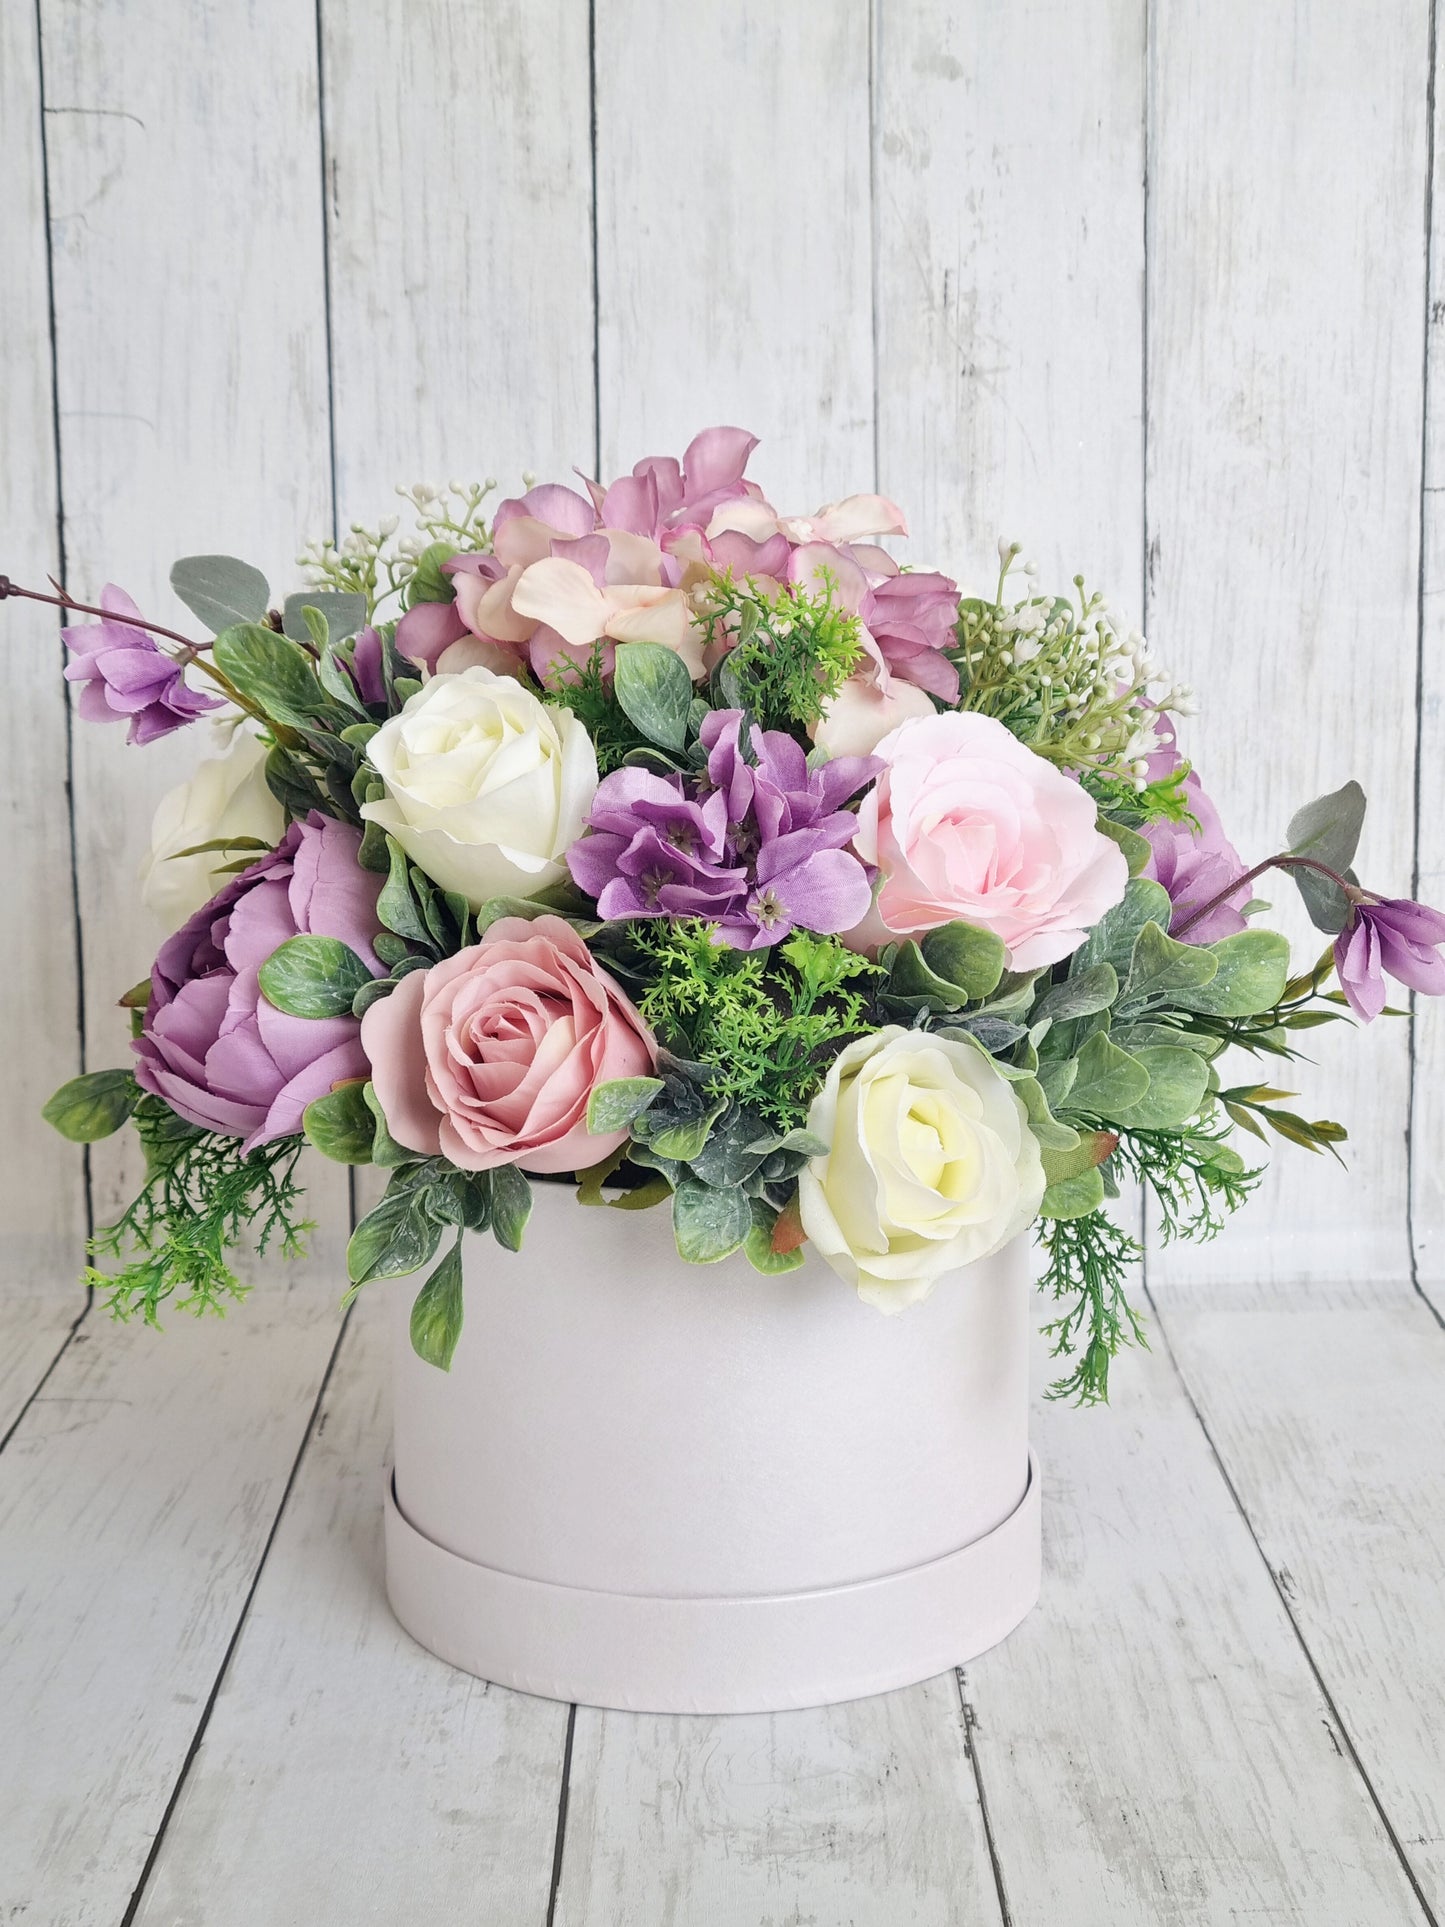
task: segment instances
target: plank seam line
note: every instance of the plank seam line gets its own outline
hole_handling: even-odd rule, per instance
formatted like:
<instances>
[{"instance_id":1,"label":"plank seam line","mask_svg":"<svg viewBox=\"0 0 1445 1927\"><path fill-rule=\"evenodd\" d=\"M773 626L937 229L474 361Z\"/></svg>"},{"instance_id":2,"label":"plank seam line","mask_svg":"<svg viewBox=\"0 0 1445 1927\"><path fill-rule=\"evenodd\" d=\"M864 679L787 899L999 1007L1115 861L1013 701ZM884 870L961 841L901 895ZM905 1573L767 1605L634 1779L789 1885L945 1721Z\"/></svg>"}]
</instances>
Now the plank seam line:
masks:
<instances>
[{"instance_id":1,"label":"plank seam line","mask_svg":"<svg viewBox=\"0 0 1445 1927\"><path fill-rule=\"evenodd\" d=\"M590 204L592 324L592 381L594 413L594 475L600 480L602 473L602 435L600 357L600 314L598 114L596 0L589 0L587 16L587 37L589 100L589 148L591 200Z\"/></svg>"},{"instance_id":2,"label":"plank seam line","mask_svg":"<svg viewBox=\"0 0 1445 1927\"><path fill-rule=\"evenodd\" d=\"M965 1671L962 1667L953 1669L962 1725L965 1749L974 1781L999 1909L1001 1927L1014 1927L1007 1896L1002 1868L988 1806L977 1739L977 1728L972 1708L968 1700Z\"/></svg>"},{"instance_id":3,"label":"plank seam line","mask_svg":"<svg viewBox=\"0 0 1445 1927\"><path fill-rule=\"evenodd\" d=\"M1158 1303L1146 1282L1143 1290L1165 1355L1175 1374L1233 1504L1257 1552L1322 1699L1399 1862L1428 1927L1440 1927L1440 1923L1427 1898L1398 1833L1384 1805L1292 1607L1290 1598L1267 1554L1173 1346Z\"/></svg>"},{"instance_id":4,"label":"plank seam line","mask_svg":"<svg viewBox=\"0 0 1445 1927\"><path fill-rule=\"evenodd\" d=\"M880 471L881 451L880 399L880 266L878 188L878 146L881 135L878 106L882 69L882 12L876 0L868 0L868 51L869 169L870 323L872 367L872 459L874 490L881 491L883 483Z\"/></svg>"},{"instance_id":5,"label":"plank seam line","mask_svg":"<svg viewBox=\"0 0 1445 1927\"><path fill-rule=\"evenodd\" d=\"M1427 506L1430 493L1429 433L1431 404L1430 365L1434 204L1436 69L1438 42L1437 0L1428 0L1426 111L1426 156L1424 194L1424 304L1422 358L1419 525L1418 529L1412 849L1411 854L1411 896L1420 897L1421 871L1426 640L1425 617L1427 531ZM1407 1260L1411 1285L1440 1327L1445 1330L1445 1314L1425 1291L1421 1281L1415 1220L1416 1140L1415 1124L1419 1076L1418 1049L1418 993L1411 989L1408 1000L1407 1049L1407 1095L1405 1124Z\"/></svg>"},{"instance_id":6,"label":"plank seam line","mask_svg":"<svg viewBox=\"0 0 1445 1927\"><path fill-rule=\"evenodd\" d=\"M329 476L332 540L339 541L339 493L334 371L334 353L331 250L330 239L332 193L326 105L323 10L323 0L315 0L315 16L319 167L321 198L321 249L323 328L325 349Z\"/></svg>"},{"instance_id":7,"label":"plank seam line","mask_svg":"<svg viewBox=\"0 0 1445 1927\"><path fill-rule=\"evenodd\" d=\"M544 1927L554 1927L564 1859L577 1705L573 1703L569 1705L562 1760L552 1868Z\"/></svg>"},{"instance_id":8,"label":"plank seam line","mask_svg":"<svg viewBox=\"0 0 1445 1927\"><path fill-rule=\"evenodd\" d=\"M239 1610L234 1627L135 1886L119 1927L132 1927L180 1799L205 1736L221 1690L234 1657L303 1462L316 1431L333 1373L349 1328L353 1308L349 1307L342 1319L305 1426L252 1577Z\"/></svg>"},{"instance_id":9,"label":"plank seam line","mask_svg":"<svg viewBox=\"0 0 1445 1927\"><path fill-rule=\"evenodd\" d=\"M51 435L55 482L56 559L62 583L67 579L66 527L62 451L57 310L55 287L52 203L49 160L42 0L35 0L37 114L46 282L47 330L50 355ZM76 1046L79 1070L88 1068L84 932L81 911L75 803L74 716L66 684L63 712L64 773L68 846L68 879L72 945L76 987ZM95 1305L95 1288L87 1283L83 1306L40 1380L0 1442L2 1452ZM96 1225L91 1147L85 1145L81 1157L83 1234L86 1253ZM63 612L56 610L57 634L64 626ZM63 641L60 667L65 666Z\"/></svg>"}]
</instances>

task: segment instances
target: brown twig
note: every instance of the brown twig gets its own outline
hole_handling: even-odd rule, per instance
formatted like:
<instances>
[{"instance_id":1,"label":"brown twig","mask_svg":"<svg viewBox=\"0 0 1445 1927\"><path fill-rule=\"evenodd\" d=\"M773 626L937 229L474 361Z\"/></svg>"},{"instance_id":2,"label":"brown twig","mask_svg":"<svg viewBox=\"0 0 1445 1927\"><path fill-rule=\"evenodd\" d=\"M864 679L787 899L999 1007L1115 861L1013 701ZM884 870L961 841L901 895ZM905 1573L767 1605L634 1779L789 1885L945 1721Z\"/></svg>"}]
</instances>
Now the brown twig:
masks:
<instances>
[{"instance_id":1,"label":"brown twig","mask_svg":"<svg viewBox=\"0 0 1445 1927\"><path fill-rule=\"evenodd\" d=\"M1179 940L1191 928L1217 907L1237 895L1240 890L1271 869L1289 870L1302 869L1310 870L1325 877L1337 885L1352 904L1365 894L1336 872L1316 860L1288 853L1281 853L1258 863L1190 913L1170 934Z\"/></svg>"},{"instance_id":2,"label":"brown twig","mask_svg":"<svg viewBox=\"0 0 1445 1927\"><path fill-rule=\"evenodd\" d=\"M96 606L83 604L72 597L53 577L47 578L57 593L50 595L14 584L7 576L0 575L0 601L14 598L31 600L59 607L65 610L119 622L166 638L180 644L188 653L184 660L193 661L208 644L199 644L187 637L160 625L130 616L123 616Z\"/></svg>"}]
</instances>

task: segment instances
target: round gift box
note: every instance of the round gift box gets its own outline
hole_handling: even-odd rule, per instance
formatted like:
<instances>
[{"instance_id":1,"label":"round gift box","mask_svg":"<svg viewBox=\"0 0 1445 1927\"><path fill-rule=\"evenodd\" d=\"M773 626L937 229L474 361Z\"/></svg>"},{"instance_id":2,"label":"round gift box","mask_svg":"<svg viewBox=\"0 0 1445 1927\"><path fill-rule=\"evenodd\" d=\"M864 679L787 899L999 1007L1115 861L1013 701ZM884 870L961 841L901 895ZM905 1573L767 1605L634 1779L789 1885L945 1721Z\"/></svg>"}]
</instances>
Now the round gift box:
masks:
<instances>
[{"instance_id":1,"label":"round gift box","mask_svg":"<svg viewBox=\"0 0 1445 1927\"><path fill-rule=\"evenodd\" d=\"M810 1252L801 1270L764 1278L740 1256L702 1268L678 1260L666 1207L639 1212L579 1206L570 1187L538 1182L522 1252L510 1254L484 1236L466 1236L463 1330L449 1374L416 1358L407 1331L412 1290L393 1285L394 1464L385 1496L388 1595L401 1625L434 1654L484 1679L549 1698L652 1712L767 1711L853 1699L917 1681L969 1660L1010 1633L1037 1598L1040 1563L1039 1480L1027 1443L1028 1264L1026 1240L939 1282L928 1299L893 1317L878 1313Z\"/></svg>"}]
</instances>

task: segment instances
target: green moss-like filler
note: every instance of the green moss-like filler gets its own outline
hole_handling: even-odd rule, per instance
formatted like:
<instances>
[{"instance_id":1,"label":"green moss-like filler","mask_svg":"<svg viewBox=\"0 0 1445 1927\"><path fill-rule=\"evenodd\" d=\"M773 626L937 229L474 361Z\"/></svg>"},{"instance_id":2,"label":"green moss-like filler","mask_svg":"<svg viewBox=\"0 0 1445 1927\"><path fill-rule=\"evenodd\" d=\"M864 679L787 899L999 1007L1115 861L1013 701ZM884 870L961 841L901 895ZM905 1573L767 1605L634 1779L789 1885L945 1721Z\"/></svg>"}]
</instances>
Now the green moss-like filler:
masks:
<instances>
[{"instance_id":1,"label":"green moss-like filler","mask_svg":"<svg viewBox=\"0 0 1445 1927\"><path fill-rule=\"evenodd\" d=\"M1050 1386L1047 1397L1084 1404L1107 1403L1110 1364L1119 1351L1131 1343L1147 1346L1143 1321L1129 1304L1123 1288L1130 1268L1142 1255L1141 1247L1100 1210L1072 1220L1044 1219L1037 1226L1037 1240L1049 1260L1040 1287L1068 1306L1060 1317L1042 1326L1044 1336L1051 1341L1052 1356L1073 1359L1073 1370Z\"/></svg>"},{"instance_id":2,"label":"green moss-like filler","mask_svg":"<svg viewBox=\"0 0 1445 1927\"><path fill-rule=\"evenodd\" d=\"M197 1315L223 1312L226 1301L242 1299L250 1287L241 1284L229 1262L229 1252L247 1241L261 1254L274 1244L286 1258L304 1255L303 1238L314 1226L297 1215L303 1195L294 1171L305 1141L298 1137L283 1138L243 1156L240 1139L202 1131L179 1118L159 1099L145 1095L137 1106L133 1120L147 1155L147 1179L140 1193L115 1223L98 1231L89 1243L92 1256L121 1260L124 1268L115 1273L88 1267L86 1281L107 1293L106 1309L123 1321L139 1313L149 1325L158 1325L160 1304L178 1293L176 1308Z\"/></svg>"},{"instance_id":3,"label":"green moss-like filler","mask_svg":"<svg viewBox=\"0 0 1445 1927\"><path fill-rule=\"evenodd\" d=\"M695 1060L725 1067L729 1094L783 1130L801 1124L833 1058L848 1041L877 1028L866 989L881 974L875 965L843 947L836 938L797 931L774 949L746 952L718 946L705 923L634 924L639 973L647 985L638 998L641 1015L671 1047Z\"/></svg>"},{"instance_id":4,"label":"green moss-like filler","mask_svg":"<svg viewBox=\"0 0 1445 1927\"><path fill-rule=\"evenodd\" d=\"M621 766L628 753L638 748L653 748L626 714L616 698L610 679L603 677L602 643L595 643L585 664L574 670L570 664L549 670L543 692L547 702L570 710L585 727L596 750L599 775L604 776Z\"/></svg>"},{"instance_id":5,"label":"green moss-like filler","mask_svg":"<svg viewBox=\"0 0 1445 1927\"><path fill-rule=\"evenodd\" d=\"M764 594L750 579L738 585L729 572L714 577L703 595L703 617L737 637L718 678L717 706L745 706L764 729L804 729L819 720L827 704L861 660L863 652L859 618L836 605L834 579L824 570L820 571L821 595L815 583L786 585L775 595Z\"/></svg>"}]
</instances>

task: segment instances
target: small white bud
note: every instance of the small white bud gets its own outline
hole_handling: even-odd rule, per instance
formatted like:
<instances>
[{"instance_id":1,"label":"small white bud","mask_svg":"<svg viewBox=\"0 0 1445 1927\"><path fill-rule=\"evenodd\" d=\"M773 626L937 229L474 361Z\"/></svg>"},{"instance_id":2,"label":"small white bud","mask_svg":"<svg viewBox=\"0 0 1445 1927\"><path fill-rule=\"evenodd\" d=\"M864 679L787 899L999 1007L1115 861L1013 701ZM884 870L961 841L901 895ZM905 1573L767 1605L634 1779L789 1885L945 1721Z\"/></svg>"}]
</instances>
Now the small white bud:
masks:
<instances>
[{"instance_id":1,"label":"small white bud","mask_svg":"<svg viewBox=\"0 0 1445 1927\"><path fill-rule=\"evenodd\" d=\"M528 470L524 470L521 478L525 489L530 490L536 483L537 478L534 472Z\"/></svg>"},{"instance_id":2,"label":"small white bud","mask_svg":"<svg viewBox=\"0 0 1445 1927\"><path fill-rule=\"evenodd\" d=\"M399 526L399 517L394 514L385 518L380 522L378 533L380 539L389 539L396 531Z\"/></svg>"},{"instance_id":3,"label":"small white bud","mask_svg":"<svg viewBox=\"0 0 1445 1927\"><path fill-rule=\"evenodd\" d=\"M496 477L488 476L484 481L482 485L482 493L490 493L495 490L499 485ZM532 484L532 480L528 480L527 485L529 488Z\"/></svg>"}]
</instances>

